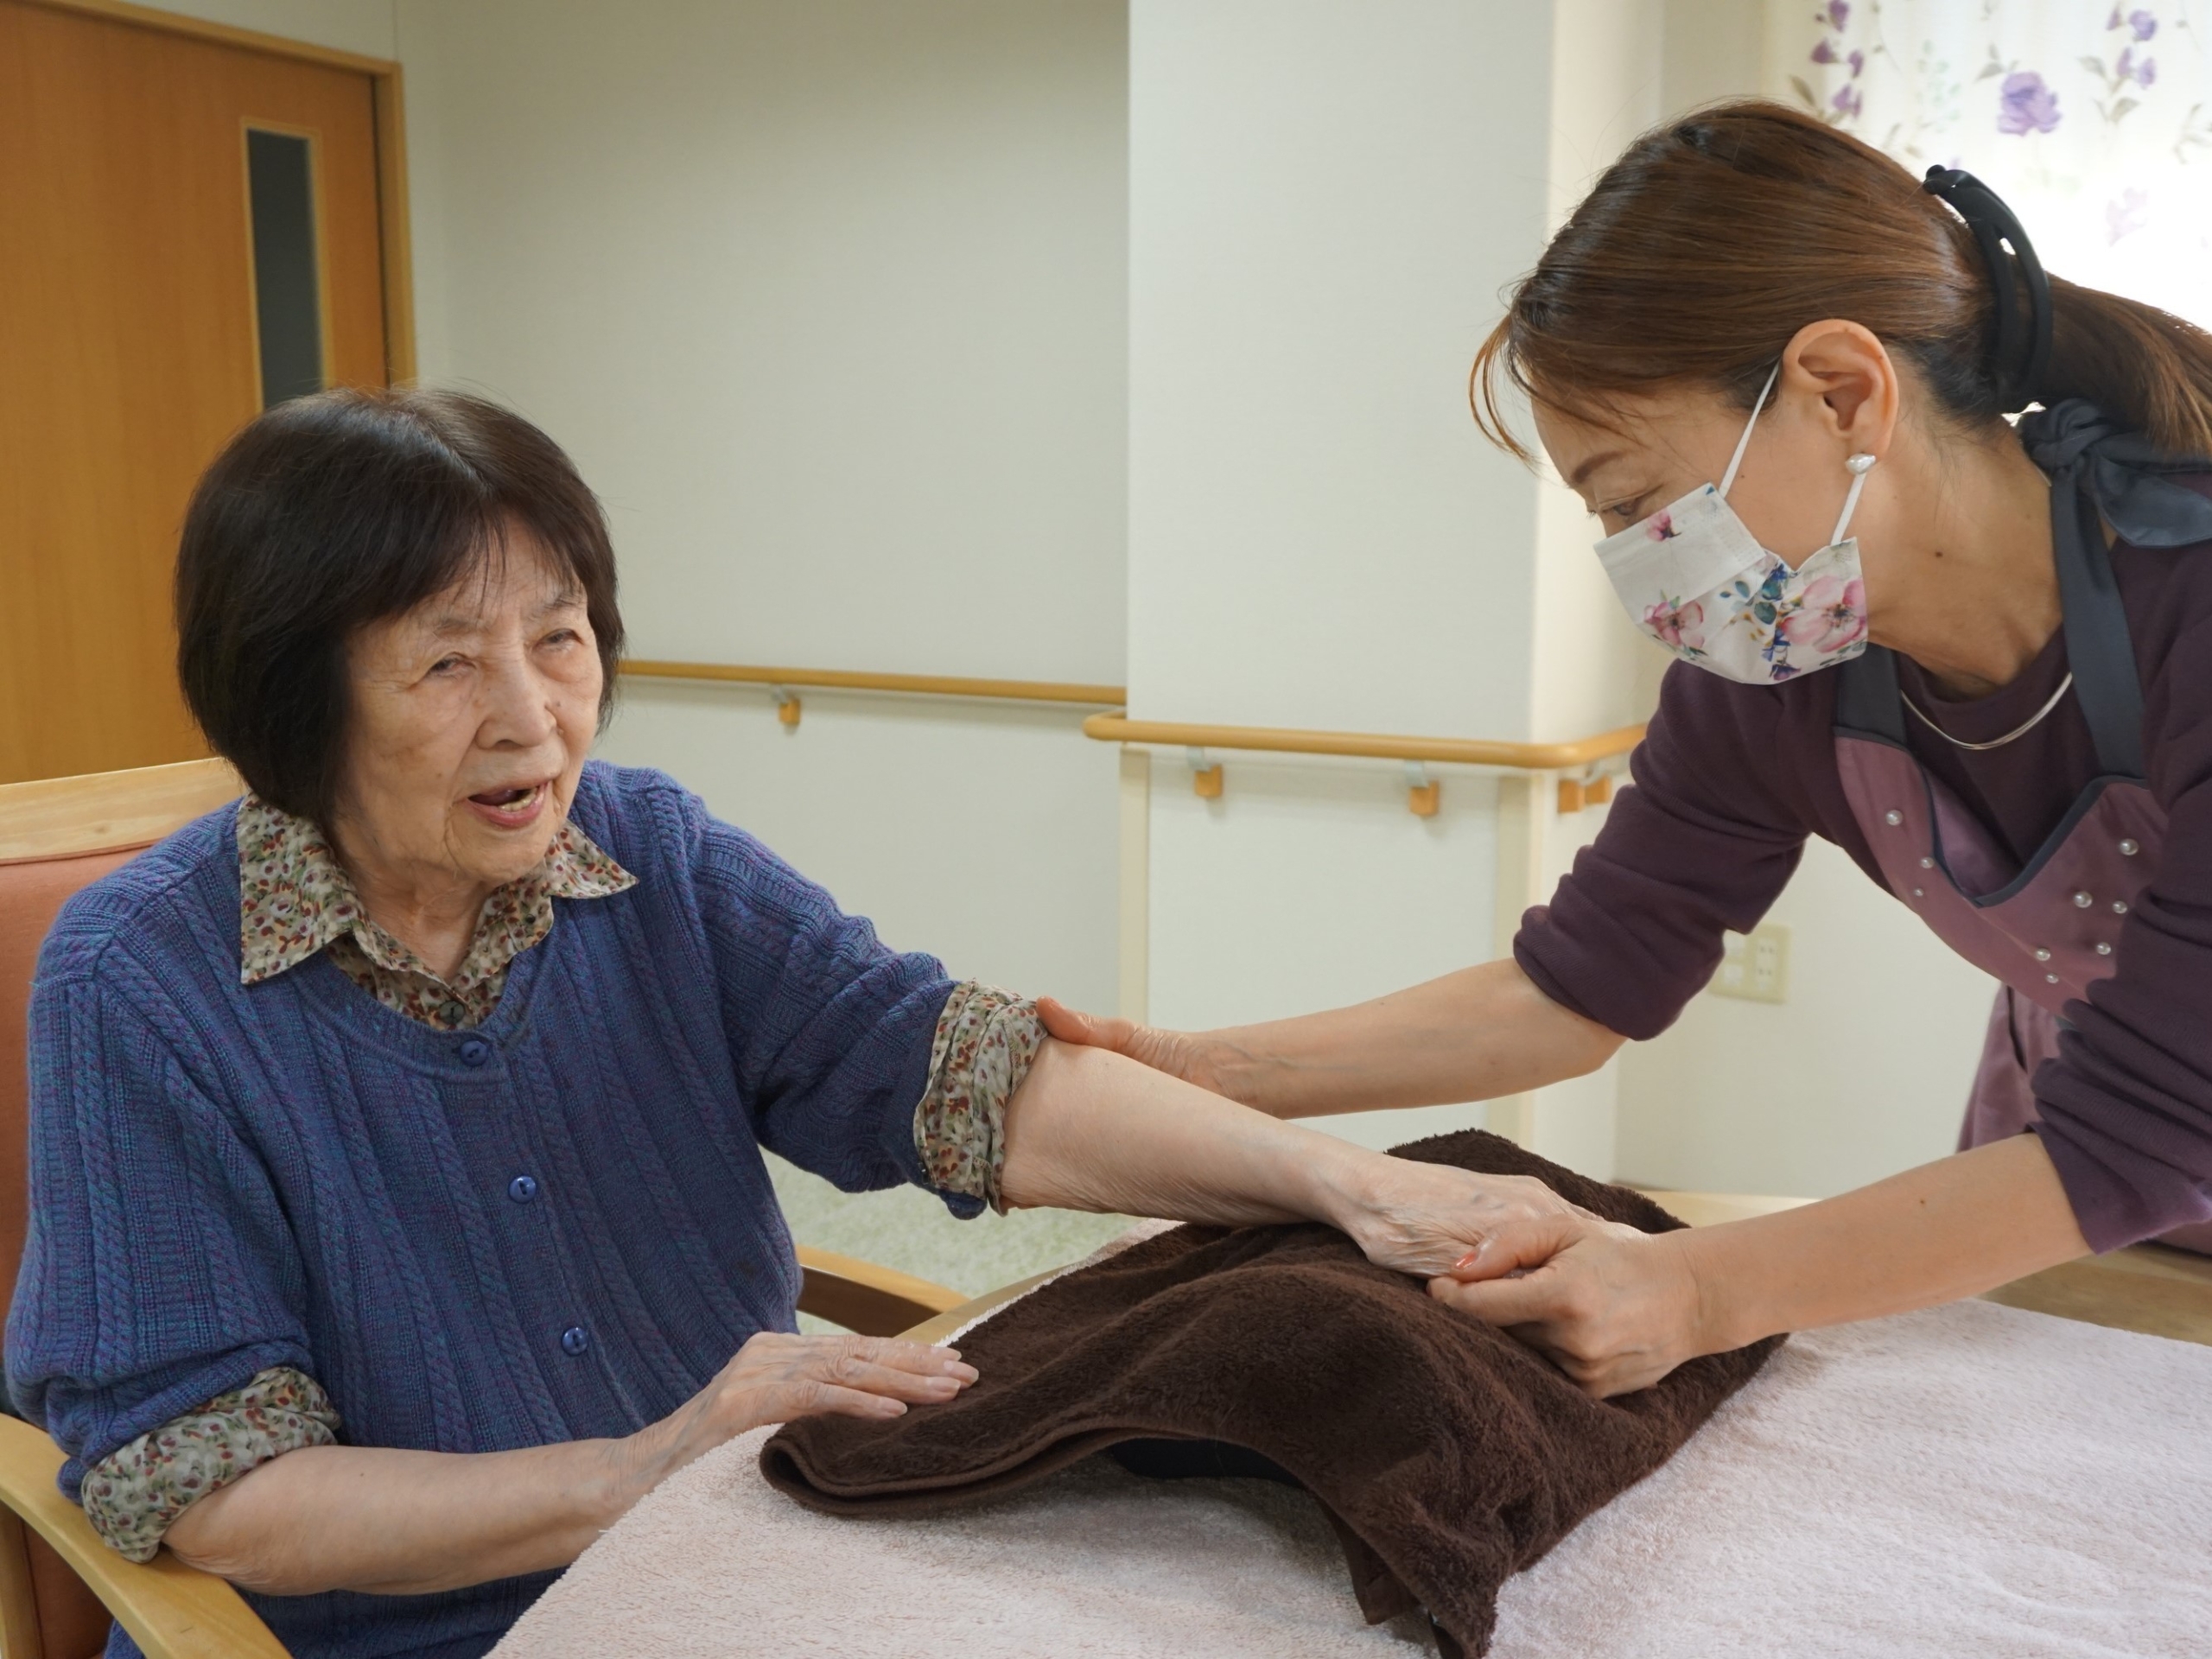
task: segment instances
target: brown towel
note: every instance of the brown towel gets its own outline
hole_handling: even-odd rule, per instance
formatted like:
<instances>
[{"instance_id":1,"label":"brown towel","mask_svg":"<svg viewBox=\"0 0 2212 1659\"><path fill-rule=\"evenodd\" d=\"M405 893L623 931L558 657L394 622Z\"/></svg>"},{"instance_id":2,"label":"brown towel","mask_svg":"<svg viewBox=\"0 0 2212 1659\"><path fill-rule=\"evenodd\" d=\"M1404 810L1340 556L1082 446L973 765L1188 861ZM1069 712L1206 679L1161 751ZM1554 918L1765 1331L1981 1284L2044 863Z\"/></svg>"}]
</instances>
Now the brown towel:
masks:
<instances>
[{"instance_id":1,"label":"brown towel","mask_svg":"<svg viewBox=\"0 0 2212 1659\"><path fill-rule=\"evenodd\" d=\"M1370 1623L1425 1608L1446 1651L1486 1649L1500 1585L1543 1554L1583 1518L1656 1467L1764 1363L1781 1338L1687 1363L1653 1388L1603 1402L1587 1398L1552 1364L1509 1336L1433 1301L1420 1281L1368 1262L1347 1237L1323 1224L1230 1229L1182 1226L1039 1288L961 1341L982 1378L957 1400L885 1421L821 1416L789 1423L763 1446L760 1469L772 1484L810 1509L845 1515L923 1515L975 1504L1038 1479L1094 1452L1137 1440L1124 1459L1142 1472L1287 1473L1322 1503L1344 1545L1359 1604ZM1395 1155L1490 1173L1534 1175L1597 1215L1656 1233L1682 1224L1642 1195L1584 1179L1487 1133L1470 1130L1397 1147ZM1179 1459L1159 1442L1201 1442Z\"/></svg>"}]
</instances>

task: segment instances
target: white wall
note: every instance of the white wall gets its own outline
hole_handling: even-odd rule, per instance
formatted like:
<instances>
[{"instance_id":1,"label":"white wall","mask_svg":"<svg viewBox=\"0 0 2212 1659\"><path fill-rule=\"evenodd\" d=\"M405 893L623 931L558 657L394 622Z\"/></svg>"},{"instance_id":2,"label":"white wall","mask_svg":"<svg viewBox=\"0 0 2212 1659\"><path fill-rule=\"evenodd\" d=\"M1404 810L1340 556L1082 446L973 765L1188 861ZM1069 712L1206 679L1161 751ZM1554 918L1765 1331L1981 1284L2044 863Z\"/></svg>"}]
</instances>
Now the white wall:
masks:
<instances>
[{"instance_id":1,"label":"white wall","mask_svg":"<svg viewBox=\"0 0 2212 1659\"><path fill-rule=\"evenodd\" d=\"M312 44L387 60L398 58L394 0L169 0L157 9Z\"/></svg>"},{"instance_id":2,"label":"white wall","mask_svg":"<svg viewBox=\"0 0 2212 1659\"><path fill-rule=\"evenodd\" d=\"M1636 716L1633 635L1539 594L1586 588L1586 546L1554 575L1538 527L1558 491L1482 441L1467 412L1465 372L1509 281L1532 263L1562 194L1560 181L1656 113L1656 8L1636 0L1570 0L1560 6L1408 0L1380 29L1367 10L1325 0L1135 0L1131 10L1130 662L1132 710L1145 717L1519 739L1577 736ZM1532 869L1557 862L1548 843L1595 822L1559 823L1541 798L1489 776L1444 770L1444 810L1427 821L1409 815L1398 768L1228 755L1223 799L1195 798L1181 756L1155 760L1150 816L1149 1014L1182 1027L1290 1014L1368 997L1492 955L1501 918L1539 893L1500 880L1501 805L1539 842ZM1601 1169L1611 1161L1611 1074L1536 1109L1536 1136ZM1487 1117L1481 1107L1332 1121L1337 1131L1374 1144ZM1570 52L1602 79L1586 89Z\"/></svg>"},{"instance_id":3,"label":"white wall","mask_svg":"<svg viewBox=\"0 0 2212 1659\"><path fill-rule=\"evenodd\" d=\"M1522 736L1529 728L1529 616L1534 498L1516 463L1484 446L1466 416L1465 372L1489 321L1490 296L1532 257L1545 212L1548 81L1524 67L1549 63L1549 7L1405 0L1382 29L1366 9L1328 0L1136 0L1131 8L1130 662L1132 709L1137 715L1370 730Z\"/></svg>"}]
</instances>

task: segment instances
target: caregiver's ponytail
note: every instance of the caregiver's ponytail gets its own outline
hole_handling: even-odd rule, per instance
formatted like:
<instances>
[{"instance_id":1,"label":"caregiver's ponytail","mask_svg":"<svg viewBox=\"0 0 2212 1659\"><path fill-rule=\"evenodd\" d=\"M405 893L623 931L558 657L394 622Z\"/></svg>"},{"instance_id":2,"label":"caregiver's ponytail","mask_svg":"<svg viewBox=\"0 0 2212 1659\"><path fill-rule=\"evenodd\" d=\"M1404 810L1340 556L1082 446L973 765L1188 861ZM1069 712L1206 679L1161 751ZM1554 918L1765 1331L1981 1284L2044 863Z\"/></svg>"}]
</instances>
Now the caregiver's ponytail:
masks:
<instances>
[{"instance_id":1,"label":"caregiver's ponytail","mask_svg":"<svg viewBox=\"0 0 2212 1659\"><path fill-rule=\"evenodd\" d=\"M1858 321L1919 371L1941 410L1965 426L1985 427L2007 410L2001 398L1993 276L1967 226L1901 165L1858 139L1778 103L1754 100L1709 107L1644 135L1607 170L1510 297L1510 310L1478 352L1471 387L1477 421L1488 436L1525 459L1529 452L1508 425L1511 387L1549 405L1602 419L1609 398L1683 384L1717 385L1748 410L1770 367L1801 327L1828 317ZM2079 396L2134 425L2169 454L2212 456L2212 334L2156 307L2050 277L2050 356L2033 391L2044 404Z\"/></svg>"}]
</instances>

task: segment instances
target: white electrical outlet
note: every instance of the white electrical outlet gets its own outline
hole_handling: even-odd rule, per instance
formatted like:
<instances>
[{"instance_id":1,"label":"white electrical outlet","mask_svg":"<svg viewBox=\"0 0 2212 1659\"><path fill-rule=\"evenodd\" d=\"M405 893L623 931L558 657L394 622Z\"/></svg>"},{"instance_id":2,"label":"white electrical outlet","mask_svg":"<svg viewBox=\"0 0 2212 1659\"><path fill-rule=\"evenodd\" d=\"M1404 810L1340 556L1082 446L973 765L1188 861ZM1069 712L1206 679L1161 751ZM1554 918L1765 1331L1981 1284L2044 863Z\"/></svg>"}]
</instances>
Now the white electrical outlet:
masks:
<instances>
[{"instance_id":1,"label":"white electrical outlet","mask_svg":"<svg viewBox=\"0 0 2212 1659\"><path fill-rule=\"evenodd\" d=\"M1725 936L1725 957L1708 988L1716 995L1777 1003L1786 1001L1789 931L1784 925L1766 923L1747 935L1730 932Z\"/></svg>"}]
</instances>

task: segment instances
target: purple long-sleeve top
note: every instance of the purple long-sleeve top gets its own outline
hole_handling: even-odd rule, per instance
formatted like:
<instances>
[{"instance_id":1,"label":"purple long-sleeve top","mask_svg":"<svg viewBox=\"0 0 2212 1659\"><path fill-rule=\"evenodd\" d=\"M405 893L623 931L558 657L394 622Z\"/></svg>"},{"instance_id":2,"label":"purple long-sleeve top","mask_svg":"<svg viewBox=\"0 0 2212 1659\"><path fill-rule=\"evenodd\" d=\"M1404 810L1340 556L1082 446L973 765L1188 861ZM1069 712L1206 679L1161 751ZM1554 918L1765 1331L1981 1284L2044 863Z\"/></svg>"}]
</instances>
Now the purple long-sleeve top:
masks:
<instances>
[{"instance_id":1,"label":"purple long-sleeve top","mask_svg":"<svg viewBox=\"0 0 2212 1659\"><path fill-rule=\"evenodd\" d=\"M2123 924L2114 973L2067 1007L2058 1054L2032 1077L2043 1137L2088 1242L2102 1251L2212 1217L2212 543L2151 550L2120 543L2111 551L2141 680L2148 786L2170 820L2161 866ZM1552 999L1631 1039L1656 1037L1707 982L1722 956L1724 931L1751 928L1788 883L1808 834L1835 842L1878 884L1884 880L1846 799L1831 736L1839 677L1821 671L1773 687L1749 687L1681 663L1665 675L1660 708L1630 765L1633 779L1548 905L1528 912L1515 944L1516 960ZM1986 753L1964 751L1909 719L1910 748L2023 863L2031 858L2097 769L2090 731L2070 693L2027 735ZM1950 700L1909 659L1898 660L1903 692L1953 735L1971 742L1999 738L2033 715L2062 684L2069 665L2061 632L2012 683L1983 699Z\"/></svg>"}]
</instances>

